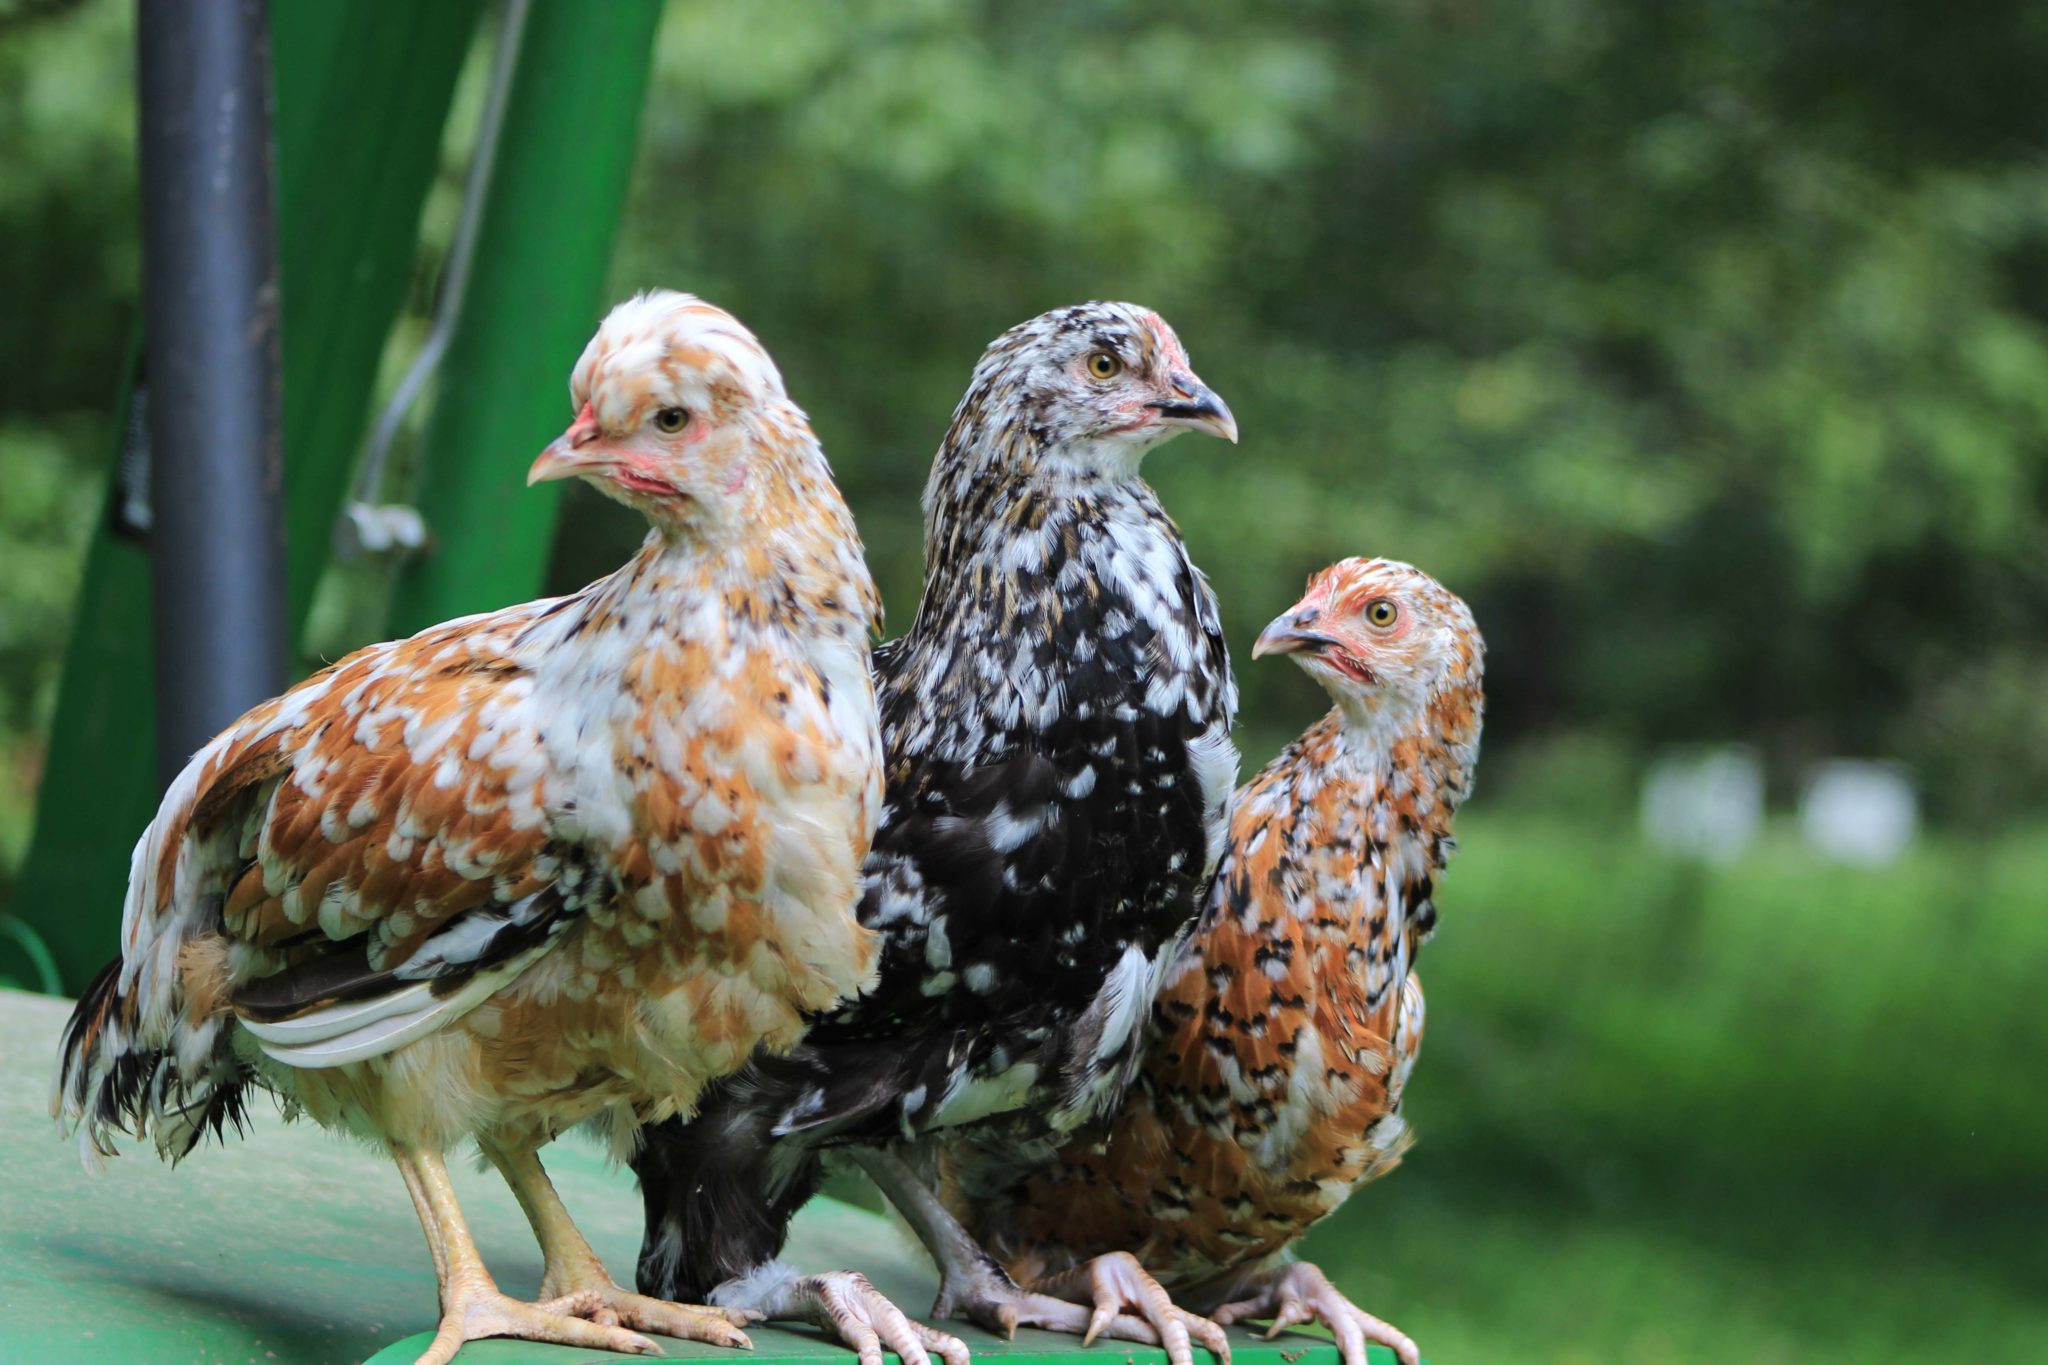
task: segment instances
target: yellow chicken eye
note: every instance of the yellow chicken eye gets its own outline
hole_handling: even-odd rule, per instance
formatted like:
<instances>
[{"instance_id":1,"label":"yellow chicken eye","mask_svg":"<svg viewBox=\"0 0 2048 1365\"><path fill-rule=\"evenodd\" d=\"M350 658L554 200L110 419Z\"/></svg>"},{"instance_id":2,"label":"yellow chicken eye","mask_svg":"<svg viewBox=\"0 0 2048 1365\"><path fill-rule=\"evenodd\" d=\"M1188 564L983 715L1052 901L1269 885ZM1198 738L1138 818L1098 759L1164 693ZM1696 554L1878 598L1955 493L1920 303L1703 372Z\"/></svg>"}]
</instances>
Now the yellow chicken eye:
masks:
<instances>
[{"instance_id":1,"label":"yellow chicken eye","mask_svg":"<svg viewBox=\"0 0 2048 1365\"><path fill-rule=\"evenodd\" d=\"M689 420L688 410L678 407L670 407L659 410L652 420L658 430L668 434L673 434L682 430Z\"/></svg>"},{"instance_id":2,"label":"yellow chicken eye","mask_svg":"<svg viewBox=\"0 0 2048 1365\"><path fill-rule=\"evenodd\" d=\"M1383 630L1392 627L1399 617L1399 608L1389 599L1375 599L1367 605L1365 613L1368 623L1375 628Z\"/></svg>"},{"instance_id":3,"label":"yellow chicken eye","mask_svg":"<svg viewBox=\"0 0 2048 1365\"><path fill-rule=\"evenodd\" d=\"M1108 380L1114 378L1123 371L1122 361L1108 351L1097 351L1090 355L1087 362L1089 373L1098 380Z\"/></svg>"}]
</instances>

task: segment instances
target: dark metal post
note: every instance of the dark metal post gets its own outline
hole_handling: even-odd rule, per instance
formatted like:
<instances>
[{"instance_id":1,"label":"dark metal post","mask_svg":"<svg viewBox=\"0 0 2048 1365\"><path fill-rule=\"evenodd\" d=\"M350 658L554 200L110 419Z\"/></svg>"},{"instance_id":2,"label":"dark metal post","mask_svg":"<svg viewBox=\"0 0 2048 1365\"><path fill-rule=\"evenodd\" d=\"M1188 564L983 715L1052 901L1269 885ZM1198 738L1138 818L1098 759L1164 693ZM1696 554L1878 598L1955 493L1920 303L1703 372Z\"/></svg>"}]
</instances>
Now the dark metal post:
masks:
<instances>
[{"instance_id":1,"label":"dark metal post","mask_svg":"<svg viewBox=\"0 0 2048 1365\"><path fill-rule=\"evenodd\" d=\"M273 216L268 24L264 0L138 0L139 150L141 173L158 772L167 783L197 749L245 709L282 689L286 653L277 289Z\"/></svg>"}]
</instances>

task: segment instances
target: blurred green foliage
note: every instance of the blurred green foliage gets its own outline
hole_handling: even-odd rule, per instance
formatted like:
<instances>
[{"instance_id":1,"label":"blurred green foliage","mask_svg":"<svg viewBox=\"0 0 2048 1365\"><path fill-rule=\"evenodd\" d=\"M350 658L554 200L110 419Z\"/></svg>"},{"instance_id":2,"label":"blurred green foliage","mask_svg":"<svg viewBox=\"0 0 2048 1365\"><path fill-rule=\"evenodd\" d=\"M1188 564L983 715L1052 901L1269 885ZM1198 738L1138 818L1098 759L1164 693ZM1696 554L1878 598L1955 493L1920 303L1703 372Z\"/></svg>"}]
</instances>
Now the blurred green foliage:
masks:
<instances>
[{"instance_id":1,"label":"blurred green foliage","mask_svg":"<svg viewBox=\"0 0 2048 1365\"><path fill-rule=\"evenodd\" d=\"M2043 1023L2030 991L2048 972L2048 705L2048 166L2039 103L2048 9L1998 0L1959 13L1902 0L1749 0L1667 7L1618 0L1136 3L998 0L677 0L668 14L615 292L669 284L731 305L768 343L834 456L899 626L915 602L924 468L981 346L1021 318L1082 297L1129 297L1161 309L1242 422L1243 446L1177 440L1147 466L1217 587L1238 655L1312 568L1349 553L1410 558L1471 599L1490 642L1487 759L1429 953L1430 1041L1410 1097L1423 1145L1311 1242L1363 1301L1415 1331L1438 1359L1818 1361L1937 1351L1994 1360L2048 1358ZM127 5L0 4L0 892L21 848L79 555L96 515L136 277ZM1910 762L1944 828L1907 861L1880 874L1833 868L1779 835L1732 866L1704 870L1647 853L1634 837L1636 778L1655 746L1726 739L1754 745L1783 793L1814 757L1872 753ZM1270 662L1243 672L1248 769L1321 708L1298 671ZM639 530L593 494L572 497L552 554L558 586L609 570ZM425 229L418 311L427 307L477 100L472 72ZM315 636L330 646L374 630L383 582L332 581ZM414 318L393 345L394 376L420 333Z\"/></svg>"},{"instance_id":2,"label":"blurred green foliage","mask_svg":"<svg viewBox=\"0 0 2048 1365\"><path fill-rule=\"evenodd\" d=\"M899 620L915 596L922 472L975 355L998 330L1045 307L1097 294L1159 306L1242 418L1241 449L1184 439L1151 460L1151 472L1214 578L1240 643L1322 562L1359 551L1414 559L1472 599L1492 644L1491 755L1563 734L1599 734L1629 765L1660 742L1743 738L1789 783L1814 756L1882 753L1914 763L1939 815L1969 828L2022 819L2048 806L2048 647L2048 175L2025 77L2048 52L2048 19L2036 6L1987 4L1964 26L1917 5L1760 1L1678 9L1581 0L1526 6L1446 0L1354 4L882 3L679 3L663 26L640 174L615 282L690 287L735 307L771 344L834 454ZM57 458L70 483L97 469L136 282L126 7L84 4L0 8L0 232L16 304L0 314L7 396L0 474ZM44 713L62 625L9 599L0 746L18 756ZM617 561L631 521L583 498L556 546L557 582L579 581ZM1314 695L1289 669L1244 674L1249 749L1260 753L1292 731ZM63 598L60 567L11 578L6 592ZM429 242L444 241L452 203L443 193L428 216Z\"/></svg>"},{"instance_id":3,"label":"blurred green foliage","mask_svg":"<svg viewBox=\"0 0 2048 1365\"><path fill-rule=\"evenodd\" d=\"M102 4L68 11L44 4L0 7L0 313L0 888L5 886L25 849L42 750L40 734L51 716L61 652L87 540L103 495L98 476L112 445L113 411L139 283L134 211L133 102L126 7Z\"/></svg>"},{"instance_id":4,"label":"blurred green foliage","mask_svg":"<svg viewBox=\"0 0 2048 1365\"><path fill-rule=\"evenodd\" d=\"M1490 750L1558 730L1597 730L1624 745L1743 737L1790 780L1815 755L1884 753L1918 761L1939 813L1973 824L2022 817L2048 804L2048 714L2012 683L2048 671L2048 178L2029 73L2048 55L2048 12L2024 4L1977 7L1968 25L1912 3L1542 3L847 4L676 5L664 30L638 197L616 279L691 287L737 308L776 352L839 463L898 616L913 599L918 559L914 492L968 368L988 337L1042 308L1093 294L1137 298L1163 310L1242 421L1241 449L1178 441L1147 464L1218 588L1234 639L1246 641L1315 566L1360 551L1413 559L1471 598L1491 642ZM1293 732L1313 695L1291 670L1264 668L1243 677L1254 750ZM585 574L617 555L616 539L572 565Z\"/></svg>"}]
</instances>

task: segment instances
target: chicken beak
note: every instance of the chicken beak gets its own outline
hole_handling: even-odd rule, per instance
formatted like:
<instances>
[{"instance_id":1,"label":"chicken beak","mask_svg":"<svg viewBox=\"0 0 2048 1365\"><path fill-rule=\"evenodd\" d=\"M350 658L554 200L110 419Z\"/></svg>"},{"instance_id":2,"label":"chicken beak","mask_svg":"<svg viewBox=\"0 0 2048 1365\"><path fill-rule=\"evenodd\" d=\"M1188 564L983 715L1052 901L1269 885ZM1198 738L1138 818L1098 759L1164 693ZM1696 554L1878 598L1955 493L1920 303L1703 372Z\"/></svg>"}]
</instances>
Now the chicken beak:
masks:
<instances>
[{"instance_id":1,"label":"chicken beak","mask_svg":"<svg viewBox=\"0 0 2048 1365\"><path fill-rule=\"evenodd\" d=\"M1274 654L1318 653L1326 649L1341 647L1343 642L1334 635L1312 628L1324 615L1323 604L1311 595L1274 619L1262 632L1254 644L1251 655L1254 660Z\"/></svg>"},{"instance_id":2,"label":"chicken beak","mask_svg":"<svg viewBox=\"0 0 2048 1365\"><path fill-rule=\"evenodd\" d=\"M1172 382L1177 396L1172 400L1151 404L1167 425L1208 433L1234 444L1238 443L1238 429L1233 415L1225 402L1212 390L1191 374L1178 374Z\"/></svg>"},{"instance_id":3,"label":"chicken beak","mask_svg":"<svg viewBox=\"0 0 2048 1365\"><path fill-rule=\"evenodd\" d=\"M1268 625L1255 642L1252 649L1252 658L1256 660L1268 655L1316 652L1339 645L1339 641L1333 636L1305 628L1290 614L1276 619Z\"/></svg>"},{"instance_id":4,"label":"chicken beak","mask_svg":"<svg viewBox=\"0 0 2048 1365\"><path fill-rule=\"evenodd\" d=\"M568 429L545 449L530 467L526 482L530 486L543 482L584 475L607 466L611 462L605 449L600 443L603 432L591 404L586 401Z\"/></svg>"}]
</instances>

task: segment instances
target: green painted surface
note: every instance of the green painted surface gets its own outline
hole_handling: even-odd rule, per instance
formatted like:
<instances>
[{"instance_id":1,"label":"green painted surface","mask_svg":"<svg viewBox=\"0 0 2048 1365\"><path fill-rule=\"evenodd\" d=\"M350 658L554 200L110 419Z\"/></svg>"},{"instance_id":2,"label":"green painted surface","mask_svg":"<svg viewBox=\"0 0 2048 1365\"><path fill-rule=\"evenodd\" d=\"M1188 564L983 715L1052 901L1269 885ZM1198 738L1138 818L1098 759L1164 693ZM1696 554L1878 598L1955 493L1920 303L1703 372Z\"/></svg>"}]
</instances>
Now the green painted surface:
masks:
<instances>
[{"instance_id":1,"label":"green painted surface","mask_svg":"<svg viewBox=\"0 0 2048 1365\"><path fill-rule=\"evenodd\" d=\"M299 629L331 545L331 530L363 433L379 358L413 270L420 208L438 167L441 130L480 7L480 0L438 0L432 5L381 7L373 23L354 0L299 0L273 8L284 452L290 623ZM16 908L47 940L70 987L77 990L114 951L129 851L155 806L148 562L143 547L102 530L95 539L80 592L38 805L36 834L16 895Z\"/></svg>"},{"instance_id":2,"label":"green painted surface","mask_svg":"<svg viewBox=\"0 0 2048 1365\"><path fill-rule=\"evenodd\" d=\"M303 1123L286 1124L262 1101L249 1137L199 1151L173 1169L144 1146L109 1161L98 1175L82 1170L72 1143L59 1140L45 1114L52 1060L69 1002L0 990L0 1134L9 1158L0 1171L0 1365L103 1361L155 1365L283 1361L298 1365L405 1365L423 1348L436 1315L431 1267L416 1219L395 1169L381 1156ZM800 1215L790 1254L805 1269L858 1268L910 1312L930 1305L935 1279L899 1228L876 1215L820 1198ZM616 1276L629 1277L638 1245L640 1206L627 1173L611 1169L592 1146L565 1139L544 1155L564 1200ZM538 1250L504 1183L464 1162L453 1172L464 1208L486 1260L508 1293L531 1296L542 1273ZM1058 1358L1159 1365L1164 1353L1114 1342L1083 1350L1074 1338L1025 1330L1014 1344L962 1327L975 1353L1021 1365ZM809 1330L755 1326L753 1354L743 1357L691 1343L665 1342L674 1357L853 1364L852 1353ZM602 1352L500 1341L471 1343L457 1359L465 1365L552 1365L621 1359ZM1292 1333L1273 1344L1234 1332L1234 1357L1242 1365L1336 1365L1328 1342Z\"/></svg>"},{"instance_id":3,"label":"green painted surface","mask_svg":"<svg viewBox=\"0 0 2048 1365\"><path fill-rule=\"evenodd\" d=\"M542 447L569 424L568 377L607 304L603 290L630 175L660 12L659 0L536 0L527 23L476 248L472 283L437 381L438 393L424 442L425 473L417 501L430 533L430 552L411 565L398 590L390 632L401 635L445 619L532 598L542 587L561 486L525 487L525 472Z\"/></svg>"}]
</instances>

